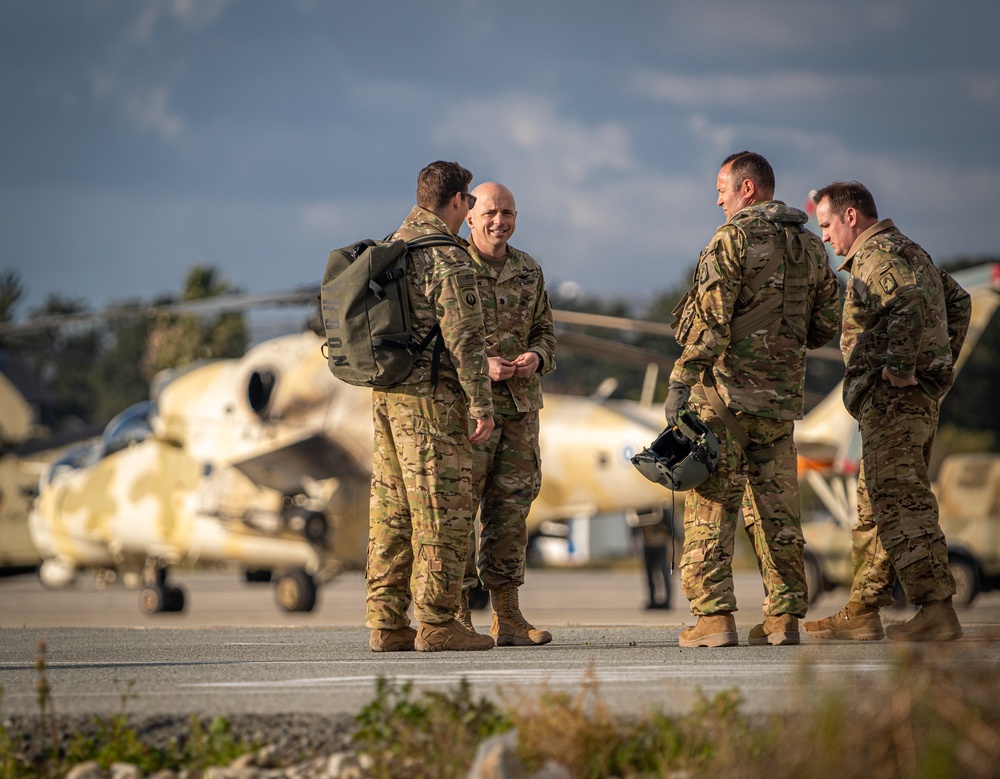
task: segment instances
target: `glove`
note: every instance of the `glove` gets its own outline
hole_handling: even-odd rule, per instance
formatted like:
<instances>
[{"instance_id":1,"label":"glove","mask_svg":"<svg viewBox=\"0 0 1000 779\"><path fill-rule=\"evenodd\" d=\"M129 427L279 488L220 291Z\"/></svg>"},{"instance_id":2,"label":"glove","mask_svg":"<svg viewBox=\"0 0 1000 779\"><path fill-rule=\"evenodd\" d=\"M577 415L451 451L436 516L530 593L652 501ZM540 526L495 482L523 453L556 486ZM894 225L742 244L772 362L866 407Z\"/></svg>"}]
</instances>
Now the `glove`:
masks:
<instances>
[{"instance_id":1,"label":"glove","mask_svg":"<svg viewBox=\"0 0 1000 779\"><path fill-rule=\"evenodd\" d=\"M681 410L687 407L687 402L690 396L691 391L691 387L672 379L669 383L669 389L667 397L664 404L664 411L668 425L671 427L677 426L679 414Z\"/></svg>"}]
</instances>

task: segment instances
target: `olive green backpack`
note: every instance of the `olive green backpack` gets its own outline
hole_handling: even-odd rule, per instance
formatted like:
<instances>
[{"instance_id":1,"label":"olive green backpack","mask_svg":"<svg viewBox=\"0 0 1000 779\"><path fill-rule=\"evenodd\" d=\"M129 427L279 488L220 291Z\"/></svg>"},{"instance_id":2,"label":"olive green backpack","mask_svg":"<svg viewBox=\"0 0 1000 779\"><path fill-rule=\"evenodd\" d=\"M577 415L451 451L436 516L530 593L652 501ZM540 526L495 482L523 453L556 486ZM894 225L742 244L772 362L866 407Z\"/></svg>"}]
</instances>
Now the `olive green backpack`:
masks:
<instances>
[{"instance_id":1,"label":"olive green backpack","mask_svg":"<svg viewBox=\"0 0 1000 779\"><path fill-rule=\"evenodd\" d=\"M400 239L379 241L368 239L330 252L321 285L321 309L326 338L323 349L331 371L336 377L352 385L375 387L393 386L407 377L420 353L435 340L432 381L436 380L440 353L443 347L438 324L420 341L411 333L409 300L406 287L406 273L410 250L438 246L462 246L455 238L441 234L430 234L407 242Z\"/></svg>"}]
</instances>

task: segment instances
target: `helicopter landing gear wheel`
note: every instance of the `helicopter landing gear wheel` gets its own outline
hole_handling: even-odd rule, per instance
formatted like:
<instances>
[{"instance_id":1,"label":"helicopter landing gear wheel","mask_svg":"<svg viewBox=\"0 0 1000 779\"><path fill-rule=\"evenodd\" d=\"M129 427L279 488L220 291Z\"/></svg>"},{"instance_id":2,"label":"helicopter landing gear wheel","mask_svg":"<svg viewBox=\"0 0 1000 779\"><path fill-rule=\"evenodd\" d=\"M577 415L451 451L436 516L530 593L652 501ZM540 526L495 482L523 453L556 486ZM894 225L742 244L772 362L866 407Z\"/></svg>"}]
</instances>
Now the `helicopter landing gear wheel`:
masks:
<instances>
[{"instance_id":1,"label":"helicopter landing gear wheel","mask_svg":"<svg viewBox=\"0 0 1000 779\"><path fill-rule=\"evenodd\" d=\"M275 598L280 608L287 612L310 612L315 608L317 597L317 587L314 579L304 569L296 568L282 573L277 580L275 590Z\"/></svg>"},{"instance_id":2,"label":"helicopter landing gear wheel","mask_svg":"<svg viewBox=\"0 0 1000 779\"><path fill-rule=\"evenodd\" d=\"M140 592L140 608L144 613L149 614L168 612L179 612L184 610L185 604L185 591L181 588L158 583L144 586Z\"/></svg>"},{"instance_id":3,"label":"helicopter landing gear wheel","mask_svg":"<svg viewBox=\"0 0 1000 779\"><path fill-rule=\"evenodd\" d=\"M143 584L139 597L140 610L147 614L183 611L185 606L185 593L182 588L169 585L167 581L167 568L148 562L143 573Z\"/></svg>"}]
</instances>

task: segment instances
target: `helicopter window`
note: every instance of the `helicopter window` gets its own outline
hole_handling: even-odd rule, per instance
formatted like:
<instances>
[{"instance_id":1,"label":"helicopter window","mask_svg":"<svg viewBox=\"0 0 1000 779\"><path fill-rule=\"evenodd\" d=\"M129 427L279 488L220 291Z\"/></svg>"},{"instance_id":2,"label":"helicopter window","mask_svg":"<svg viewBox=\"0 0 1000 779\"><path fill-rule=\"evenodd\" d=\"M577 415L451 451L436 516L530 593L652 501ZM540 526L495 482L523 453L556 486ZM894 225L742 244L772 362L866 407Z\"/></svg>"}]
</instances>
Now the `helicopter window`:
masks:
<instances>
[{"instance_id":1,"label":"helicopter window","mask_svg":"<svg viewBox=\"0 0 1000 779\"><path fill-rule=\"evenodd\" d=\"M39 480L39 486L47 486L55 477L64 472L81 468L93 463L95 444L87 443L73 447L51 463L43 472Z\"/></svg>"},{"instance_id":2,"label":"helicopter window","mask_svg":"<svg viewBox=\"0 0 1000 779\"><path fill-rule=\"evenodd\" d=\"M251 375L248 386L248 401L252 410L259 415L265 410L270 400L276 382L276 378L273 372L269 370L254 371Z\"/></svg>"},{"instance_id":3,"label":"helicopter window","mask_svg":"<svg viewBox=\"0 0 1000 779\"><path fill-rule=\"evenodd\" d=\"M130 445L144 440L151 435L151 431L148 420L151 404L147 401L135 405L122 412L109 423L102 437L103 457L126 448Z\"/></svg>"}]
</instances>

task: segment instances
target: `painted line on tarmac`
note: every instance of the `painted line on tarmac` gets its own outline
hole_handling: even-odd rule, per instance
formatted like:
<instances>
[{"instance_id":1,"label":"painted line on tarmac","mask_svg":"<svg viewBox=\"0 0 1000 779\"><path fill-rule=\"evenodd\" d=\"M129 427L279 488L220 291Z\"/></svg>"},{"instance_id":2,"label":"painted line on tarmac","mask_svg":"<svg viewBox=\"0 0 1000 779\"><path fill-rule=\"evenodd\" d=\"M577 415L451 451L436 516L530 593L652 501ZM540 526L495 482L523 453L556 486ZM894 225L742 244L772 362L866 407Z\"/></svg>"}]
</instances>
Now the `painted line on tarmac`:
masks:
<instances>
[{"instance_id":1,"label":"painted line on tarmac","mask_svg":"<svg viewBox=\"0 0 1000 779\"><path fill-rule=\"evenodd\" d=\"M604 683L639 683L648 684L657 680L682 679L704 679L709 673L713 681L724 683L731 677L743 678L782 677L794 682L803 679L803 667L799 664L784 664L763 666L735 665L683 667L656 665L642 665L622 667L567 669L535 668L458 670L437 674L384 674L383 678L420 685L431 685L457 682L463 679L474 684L504 683L529 684L547 683L576 685L588 680ZM366 687L374 683L379 676L373 675L351 675L344 676L306 677L283 680L258 681L204 682L181 684L177 686L186 688L263 689L296 689L306 687ZM809 665L806 675L855 673L864 674L885 672L895 667L893 663L862 663Z\"/></svg>"}]
</instances>

